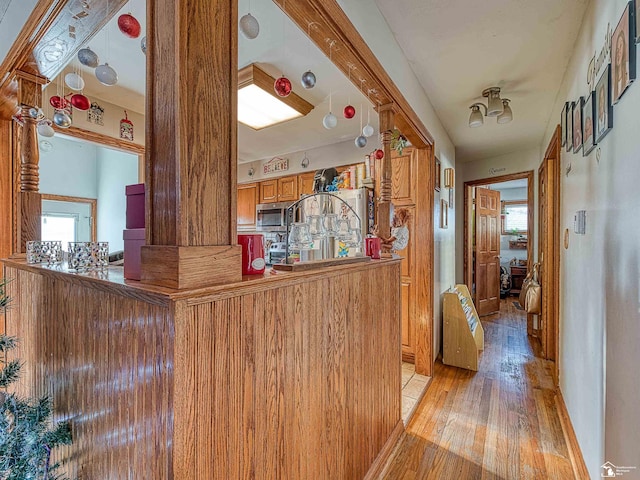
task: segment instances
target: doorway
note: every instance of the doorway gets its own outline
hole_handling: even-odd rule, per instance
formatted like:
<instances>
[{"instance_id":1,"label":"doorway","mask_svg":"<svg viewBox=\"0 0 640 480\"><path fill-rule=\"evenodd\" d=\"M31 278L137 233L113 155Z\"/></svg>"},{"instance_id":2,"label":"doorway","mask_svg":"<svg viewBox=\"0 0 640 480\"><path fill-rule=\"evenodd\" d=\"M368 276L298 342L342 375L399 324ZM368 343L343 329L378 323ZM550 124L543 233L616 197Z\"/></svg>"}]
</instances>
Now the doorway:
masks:
<instances>
[{"instance_id":1,"label":"doorway","mask_svg":"<svg viewBox=\"0 0 640 480\"><path fill-rule=\"evenodd\" d=\"M533 171L464 182L464 281L472 295L476 307L480 316L495 313L499 308L501 298L510 298L516 303L522 281L533 264L534 196ZM527 330L530 335L534 335L532 317L528 315Z\"/></svg>"}]
</instances>

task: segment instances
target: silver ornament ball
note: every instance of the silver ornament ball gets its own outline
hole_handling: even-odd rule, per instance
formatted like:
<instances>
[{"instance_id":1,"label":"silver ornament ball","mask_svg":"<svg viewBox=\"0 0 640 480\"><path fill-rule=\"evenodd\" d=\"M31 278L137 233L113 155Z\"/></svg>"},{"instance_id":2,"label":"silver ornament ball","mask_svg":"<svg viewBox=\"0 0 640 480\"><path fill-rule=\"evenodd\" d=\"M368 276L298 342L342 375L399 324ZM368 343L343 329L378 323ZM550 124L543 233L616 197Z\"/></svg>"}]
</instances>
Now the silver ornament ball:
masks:
<instances>
[{"instance_id":1,"label":"silver ornament ball","mask_svg":"<svg viewBox=\"0 0 640 480\"><path fill-rule=\"evenodd\" d=\"M337 126L337 119L335 115L330 112L323 118L323 126L327 129L331 129Z\"/></svg>"},{"instance_id":2,"label":"silver ornament ball","mask_svg":"<svg viewBox=\"0 0 640 480\"><path fill-rule=\"evenodd\" d=\"M365 136L361 135L355 139L355 145L360 148L362 148L366 146L367 142L367 140Z\"/></svg>"},{"instance_id":3,"label":"silver ornament ball","mask_svg":"<svg viewBox=\"0 0 640 480\"><path fill-rule=\"evenodd\" d=\"M311 70L304 72L301 78L301 83L304 88L307 89L313 88L316 84L316 77L315 75Z\"/></svg>"},{"instance_id":4,"label":"silver ornament ball","mask_svg":"<svg viewBox=\"0 0 640 480\"><path fill-rule=\"evenodd\" d=\"M249 13L248 13L242 17L239 22L239 28L241 32L246 38L250 40L254 39L258 36L259 32L259 24L256 18Z\"/></svg>"},{"instance_id":5,"label":"silver ornament ball","mask_svg":"<svg viewBox=\"0 0 640 480\"><path fill-rule=\"evenodd\" d=\"M57 111L53 116L53 122L58 126L62 128L67 128L71 126L72 121L70 117L66 112L62 111Z\"/></svg>"},{"instance_id":6,"label":"silver ornament ball","mask_svg":"<svg viewBox=\"0 0 640 480\"><path fill-rule=\"evenodd\" d=\"M374 133L374 128L369 124L367 124L363 129L363 135L366 137L371 137Z\"/></svg>"},{"instance_id":7,"label":"silver ornament ball","mask_svg":"<svg viewBox=\"0 0 640 480\"><path fill-rule=\"evenodd\" d=\"M106 63L105 64L98 66L95 71L95 75L102 85L111 86L116 84L118 80L118 76L116 71Z\"/></svg>"},{"instance_id":8,"label":"silver ornament ball","mask_svg":"<svg viewBox=\"0 0 640 480\"><path fill-rule=\"evenodd\" d=\"M84 65L92 68L96 68L99 64L98 55L89 48L87 47L79 50L77 56L80 63Z\"/></svg>"}]
</instances>

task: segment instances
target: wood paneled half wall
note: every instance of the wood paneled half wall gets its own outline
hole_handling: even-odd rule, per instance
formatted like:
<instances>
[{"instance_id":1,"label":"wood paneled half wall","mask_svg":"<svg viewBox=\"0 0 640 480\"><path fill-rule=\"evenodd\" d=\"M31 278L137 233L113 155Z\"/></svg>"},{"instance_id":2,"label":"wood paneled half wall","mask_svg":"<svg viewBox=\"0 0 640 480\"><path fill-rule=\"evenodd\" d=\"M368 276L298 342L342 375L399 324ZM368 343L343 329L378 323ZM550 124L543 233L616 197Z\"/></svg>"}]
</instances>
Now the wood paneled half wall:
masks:
<instances>
[{"instance_id":1,"label":"wood paneled half wall","mask_svg":"<svg viewBox=\"0 0 640 480\"><path fill-rule=\"evenodd\" d=\"M116 266L101 274L74 274L52 268L27 265L19 259L4 263L14 307L6 315L7 332L20 338L20 349L12 353L24 362L23 391L34 395L48 393L53 399L57 418L71 420L74 442L58 453L72 479L237 479L244 478L283 479L363 479L382 450L401 432L400 391L399 260L383 260L306 272L247 277L238 284L187 291L176 291L123 280Z\"/></svg>"}]
</instances>

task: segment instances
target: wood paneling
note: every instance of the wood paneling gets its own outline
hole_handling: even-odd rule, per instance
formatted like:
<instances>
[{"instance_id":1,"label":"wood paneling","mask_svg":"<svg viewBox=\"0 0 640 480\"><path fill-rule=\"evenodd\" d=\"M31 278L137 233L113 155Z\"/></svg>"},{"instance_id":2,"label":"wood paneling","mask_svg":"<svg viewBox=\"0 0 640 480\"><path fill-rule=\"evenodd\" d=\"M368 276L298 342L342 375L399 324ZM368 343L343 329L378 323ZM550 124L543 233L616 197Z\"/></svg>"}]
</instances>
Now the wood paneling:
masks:
<instances>
[{"instance_id":1,"label":"wood paneling","mask_svg":"<svg viewBox=\"0 0 640 480\"><path fill-rule=\"evenodd\" d=\"M15 353L27 366L21 383L26 393L51 393L57 417L71 420L75 442L59 452L70 476L86 478L210 479L261 478L363 478L383 449L386 455L401 430L400 396L399 261L393 260L322 269L313 273L286 273L248 280L230 288L215 288L171 293L135 282L112 284L109 279L91 278L85 274L71 274L13 261L5 268L15 306L9 313L10 332L22 338L22 348Z\"/></svg>"},{"instance_id":2,"label":"wood paneling","mask_svg":"<svg viewBox=\"0 0 640 480\"><path fill-rule=\"evenodd\" d=\"M174 361L174 329L169 309L93 288L83 288L78 285L16 268L6 268L5 275L10 279L9 292L13 300L12 307L8 312L7 332L20 338L19 347L10 354L22 360L24 366L19 385L23 393L35 395L49 394L53 401L56 420L67 419L72 423L73 445L58 450L59 458L72 460L66 469L71 478L144 478L160 480L171 478L171 441L173 434L172 416Z\"/></svg>"},{"instance_id":3,"label":"wood paneling","mask_svg":"<svg viewBox=\"0 0 640 480\"><path fill-rule=\"evenodd\" d=\"M19 217L18 230L19 252L22 253L26 252L26 242L40 240L41 238L41 211L42 206L41 199L41 194L34 192L18 192L18 207Z\"/></svg>"},{"instance_id":4,"label":"wood paneling","mask_svg":"<svg viewBox=\"0 0 640 480\"><path fill-rule=\"evenodd\" d=\"M433 379L418 409L380 479L460 480L465 479L574 479L568 447L561 426L561 417L555 406L556 391L551 374L552 363L535 357L536 352L526 333L524 312L515 309L511 302L504 300L501 305L501 314L482 318L482 324L485 330L485 349L481 357L478 373L436 363ZM576 477L582 480L589 477Z\"/></svg>"},{"instance_id":5,"label":"wood paneling","mask_svg":"<svg viewBox=\"0 0 640 480\"><path fill-rule=\"evenodd\" d=\"M278 186L277 179L272 179L274 180L269 180L260 182L260 203L272 203L278 201Z\"/></svg>"},{"instance_id":6,"label":"wood paneling","mask_svg":"<svg viewBox=\"0 0 640 480\"><path fill-rule=\"evenodd\" d=\"M256 223L256 206L258 202L259 194L259 183L251 183L249 184L238 185L238 196L237 203L238 207L237 220L238 230L255 229Z\"/></svg>"}]
</instances>

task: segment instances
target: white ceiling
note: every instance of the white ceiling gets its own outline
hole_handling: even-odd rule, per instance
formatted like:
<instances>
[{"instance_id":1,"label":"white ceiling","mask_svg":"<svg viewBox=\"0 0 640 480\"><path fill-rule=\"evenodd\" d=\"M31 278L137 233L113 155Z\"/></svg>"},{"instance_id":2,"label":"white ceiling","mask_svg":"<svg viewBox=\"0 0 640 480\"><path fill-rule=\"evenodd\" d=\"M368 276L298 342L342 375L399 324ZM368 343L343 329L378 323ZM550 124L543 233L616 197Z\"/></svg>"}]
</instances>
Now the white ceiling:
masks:
<instances>
[{"instance_id":1,"label":"white ceiling","mask_svg":"<svg viewBox=\"0 0 640 480\"><path fill-rule=\"evenodd\" d=\"M238 124L238 154L240 163L268 158L285 153L304 150L354 139L361 132L359 114L351 120L345 120L341 114L344 107L350 100L359 112L360 103L364 106L364 125L367 121L366 99L330 61L320 50L309 42L306 35L284 15L272 0L240 0L238 5L239 17L248 12L251 2L251 13L260 22L260 35L254 40L248 40L240 34L238 43L239 55L238 63L240 68L255 62L276 79L283 73L291 80L295 92L317 107L305 117L257 131L242 124ZM132 110L144 114L145 70L145 57L140 48L140 40L145 34L145 0L130 0L123 8L87 45L98 54L101 63L106 61L119 73L118 85L109 87L99 84L91 69L83 66L75 59L61 75L81 67L86 84L84 93L118 105L125 105ZM118 29L117 17L124 13L131 13L140 21L143 34L137 39L126 38ZM332 91L333 112L338 118L338 126L330 131L322 127L322 120L329 110L329 95ZM313 89L305 90L300 83L300 76L309 68L316 74L317 84ZM361 150L368 152L380 145L376 136L370 138L367 147ZM377 114L371 109L371 123L377 133L378 125ZM357 70L352 75L357 78Z\"/></svg>"},{"instance_id":2,"label":"white ceiling","mask_svg":"<svg viewBox=\"0 0 640 480\"><path fill-rule=\"evenodd\" d=\"M7 54L37 3L37 0L0 0L0 64L4 60ZM0 78L4 73L0 72Z\"/></svg>"},{"instance_id":3,"label":"white ceiling","mask_svg":"<svg viewBox=\"0 0 640 480\"><path fill-rule=\"evenodd\" d=\"M456 147L456 160L463 162L496 156L540 145L581 24L588 0L395 0L375 0ZM499 125L494 118L485 117L484 126L472 129L468 127L469 106L476 101L487 101L481 95L482 90L491 86L502 87L502 97L510 98L514 119L511 123Z\"/></svg>"}]
</instances>

